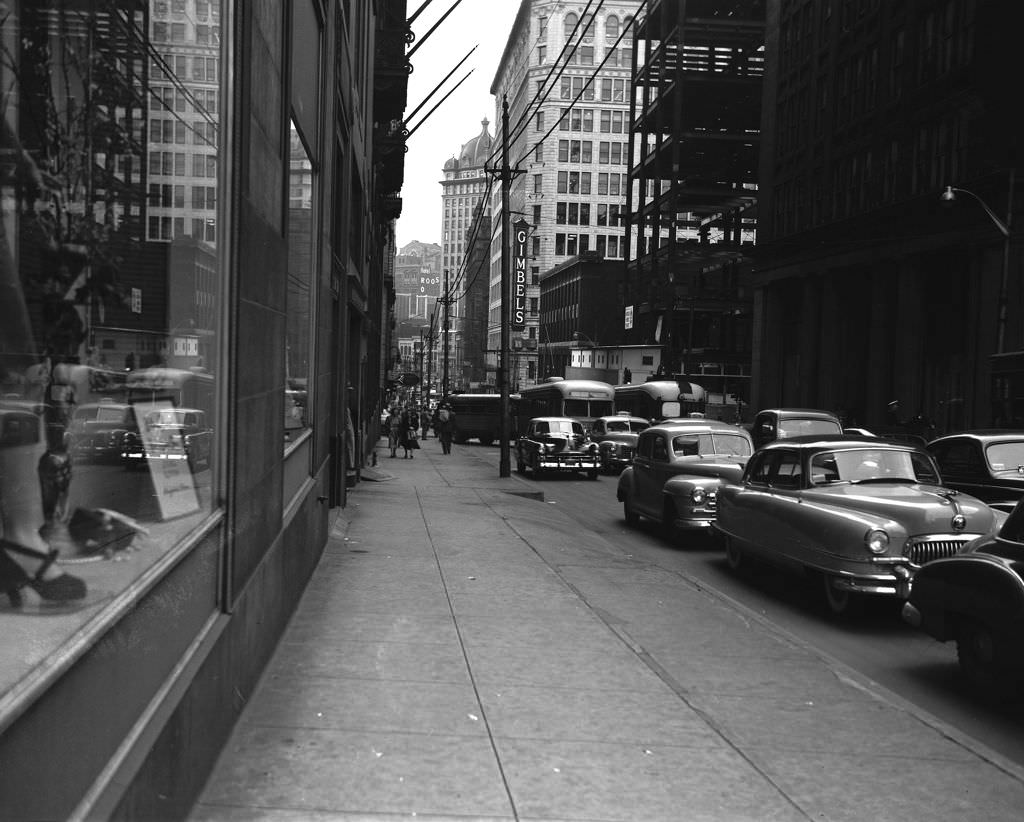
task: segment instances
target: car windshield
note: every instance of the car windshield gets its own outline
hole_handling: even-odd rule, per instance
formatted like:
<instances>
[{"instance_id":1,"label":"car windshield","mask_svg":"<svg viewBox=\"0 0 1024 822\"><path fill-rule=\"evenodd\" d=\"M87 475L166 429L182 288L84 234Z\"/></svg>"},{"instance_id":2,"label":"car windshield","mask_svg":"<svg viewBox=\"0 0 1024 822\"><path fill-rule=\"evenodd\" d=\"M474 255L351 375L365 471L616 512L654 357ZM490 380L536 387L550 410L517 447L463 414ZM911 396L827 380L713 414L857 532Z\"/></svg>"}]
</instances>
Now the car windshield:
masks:
<instances>
[{"instance_id":1,"label":"car windshield","mask_svg":"<svg viewBox=\"0 0 1024 822\"><path fill-rule=\"evenodd\" d=\"M925 455L903 450L891 449L859 449L843 451L833 451L816 454L811 461L811 484L818 485L839 482L924 482L936 484L940 481L930 461Z\"/></svg>"},{"instance_id":2,"label":"car windshield","mask_svg":"<svg viewBox=\"0 0 1024 822\"><path fill-rule=\"evenodd\" d=\"M606 424L606 430L609 432L626 432L630 430L630 426L628 420L609 420Z\"/></svg>"},{"instance_id":3,"label":"car windshield","mask_svg":"<svg viewBox=\"0 0 1024 822\"><path fill-rule=\"evenodd\" d=\"M551 433L574 434L582 435L583 431L582 426L578 423L567 420L556 420L552 421L545 421L537 423L536 430L537 433Z\"/></svg>"},{"instance_id":4,"label":"car windshield","mask_svg":"<svg viewBox=\"0 0 1024 822\"><path fill-rule=\"evenodd\" d=\"M125 418L125 413L122 409L116 408L101 408L98 409L96 417L97 422L108 422L121 423Z\"/></svg>"},{"instance_id":5,"label":"car windshield","mask_svg":"<svg viewBox=\"0 0 1024 822\"><path fill-rule=\"evenodd\" d=\"M672 444L673 452L678 456L715 455L726 455L747 456L751 454L750 444L743 436L727 433L704 433L702 434L681 434L673 437Z\"/></svg>"},{"instance_id":6,"label":"car windshield","mask_svg":"<svg viewBox=\"0 0 1024 822\"><path fill-rule=\"evenodd\" d=\"M172 410L161 410L153 412L146 416L146 423L151 426L160 425L183 425L185 421L184 413Z\"/></svg>"},{"instance_id":7,"label":"car windshield","mask_svg":"<svg viewBox=\"0 0 1024 822\"><path fill-rule=\"evenodd\" d=\"M1024 440L1019 441L1001 442L990 444L986 450L986 457L992 471L996 472L1007 471L1016 471L1024 474Z\"/></svg>"},{"instance_id":8,"label":"car windshield","mask_svg":"<svg viewBox=\"0 0 1024 822\"><path fill-rule=\"evenodd\" d=\"M842 427L835 422L825 419L803 418L787 418L780 420L778 434L779 439L809 435L829 435L842 433Z\"/></svg>"}]
</instances>

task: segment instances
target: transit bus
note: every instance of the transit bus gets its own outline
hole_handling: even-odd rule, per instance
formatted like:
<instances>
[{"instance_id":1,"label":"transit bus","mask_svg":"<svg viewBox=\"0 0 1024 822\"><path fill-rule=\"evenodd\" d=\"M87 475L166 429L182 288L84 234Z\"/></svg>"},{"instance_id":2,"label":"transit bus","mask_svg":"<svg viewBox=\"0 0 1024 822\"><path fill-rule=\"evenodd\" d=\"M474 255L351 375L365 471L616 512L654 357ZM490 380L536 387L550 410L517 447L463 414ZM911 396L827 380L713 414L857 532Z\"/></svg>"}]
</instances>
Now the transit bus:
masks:
<instances>
[{"instance_id":1,"label":"transit bus","mask_svg":"<svg viewBox=\"0 0 1024 822\"><path fill-rule=\"evenodd\" d=\"M473 438L478 439L485 447L500 440L501 428L501 394L454 394L442 400L449 405L454 415L454 427L452 438L455 443L462 444ZM508 431L513 434L514 412L510 410ZM510 409L514 408L519 395L512 394L510 398Z\"/></svg>"},{"instance_id":2,"label":"transit bus","mask_svg":"<svg viewBox=\"0 0 1024 822\"><path fill-rule=\"evenodd\" d=\"M668 419L684 417L693 412L704 412L706 401L706 393L702 387L687 381L663 380L657 380L642 383L614 386L614 403L616 412L628 412L630 415L647 419L652 422Z\"/></svg>"},{"instance_id":3,"label":"transit bus","mask_svg":"<svg viewBox=\"0 0 1024 822\"><path fill-rule=\"evenodd\" d=\"M582 423L588 432L596 418L614 414L614 391L611 385L600 381L572 379L568 380L555 377L536 385L520 390L516 409L517 431L525 431L531 418L545 416L558 416L572 418Z\"/></svg>"},{"instance_id":4,"label":"transit bus","mask_svg":"<svg viewBox=\"0 0 1024 822\"><path fill-rule=\"evenodd\" d=\"M170 402L174 407L196 408L205 411L212 418L215 407L215 380L212 374L202 371L163 367L151 367L130 372L126 375L124 387L125 401L129 403L152 403L160 401Z\"/></svg>"}]
</instances>

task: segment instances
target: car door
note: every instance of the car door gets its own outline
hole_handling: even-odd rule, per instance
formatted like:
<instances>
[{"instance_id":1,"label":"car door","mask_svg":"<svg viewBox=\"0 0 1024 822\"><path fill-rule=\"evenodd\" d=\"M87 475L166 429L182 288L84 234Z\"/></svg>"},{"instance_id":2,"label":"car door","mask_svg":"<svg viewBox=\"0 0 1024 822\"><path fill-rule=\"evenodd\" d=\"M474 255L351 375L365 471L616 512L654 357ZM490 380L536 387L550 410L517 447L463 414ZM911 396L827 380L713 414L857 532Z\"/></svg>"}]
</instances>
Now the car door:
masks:
<instances>
[{"instance_id":1,"label":"car door","mask_svg":"<svg viewBox=\"0 0 1024 822\"><path fill-rule=\"evenodd\" d=\"M759 551L761 542L760 535L765 514L769 507L771 492L769 481L773 471L775 462L775 452L759 452L754 454L740 483L725 494L719 494L718 513L718 520L724 531L741 542Z\"/></svg>"},{"instance_id":2,"label":"car door","mask_svg":"<svg viewBox=\"0 0 1024 822\"><path fill-rule=\"evenodd\" d=\"M638 451L633 460L633 486L634 490L632 504L635 510L649 516L660 516L661 498L661 485L658 485L658 466L668 460L668 444L666 435L661 431L643 432L639 438Z\"/></svg>"},{"instance_id":3,"label":"car door","mask_svg":"<svg viewBox=\"0 0 1024 822\"><path fill-rule=\"evenodd\" d=\"M808 552L813 550L812 546L821 542L820 536L808 533L809 529L813 530L813 523L803 505L803 478L802 455L798 449L779 449L774 452L775 458L768 484L768 497L762 519L761 536L763 547L774 554L782 561L803 564L809 559Z\"/></svg>"}]
</instances>

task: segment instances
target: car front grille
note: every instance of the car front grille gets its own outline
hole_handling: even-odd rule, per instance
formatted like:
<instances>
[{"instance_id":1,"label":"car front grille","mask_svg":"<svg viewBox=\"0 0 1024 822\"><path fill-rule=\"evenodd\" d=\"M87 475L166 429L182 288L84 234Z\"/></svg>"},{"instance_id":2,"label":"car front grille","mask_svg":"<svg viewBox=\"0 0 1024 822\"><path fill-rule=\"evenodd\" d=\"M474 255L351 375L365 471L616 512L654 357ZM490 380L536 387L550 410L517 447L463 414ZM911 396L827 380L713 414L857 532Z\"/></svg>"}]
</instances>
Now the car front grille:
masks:
<instances>
[{"instance_id":1,"label":"car front grille","mask_svg":"<svg viewBox=\"0 0 1024 822\"><path fill-rule=\"evenodd\" d=\"M909 541L904 551L904 555L913 565L920 566L937 559L953 556L973 537L968 538L955 536L944 535L940 536L922 537Z\"/></svg>"}]
</instances>

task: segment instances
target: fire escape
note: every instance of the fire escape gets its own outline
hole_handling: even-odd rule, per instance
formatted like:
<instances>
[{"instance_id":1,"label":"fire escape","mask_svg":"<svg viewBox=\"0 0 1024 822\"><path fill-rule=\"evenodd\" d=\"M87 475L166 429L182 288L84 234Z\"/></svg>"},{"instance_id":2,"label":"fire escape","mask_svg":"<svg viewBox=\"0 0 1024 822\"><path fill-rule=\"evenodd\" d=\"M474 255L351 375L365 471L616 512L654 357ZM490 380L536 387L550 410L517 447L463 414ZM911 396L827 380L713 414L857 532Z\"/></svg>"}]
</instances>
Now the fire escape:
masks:
<instances>
[{"instance_id":1,"label":"fire escape","mask_svg":"<svg viewBox=\"0 0 1024 822\"><path fill-rule=\"evenodd\" d=\"M765 9L760 0L655 0L637 25L633 97L631 103L630 185L627 203L627 237L626 306L633 309L633 328L626 331L632 343L661 344L663 368L667 374L687 374L702 382L702 374L749 374L751 303L744 284L751 266L750 253L755 237Z\"/></svg>"}]
</instances>

